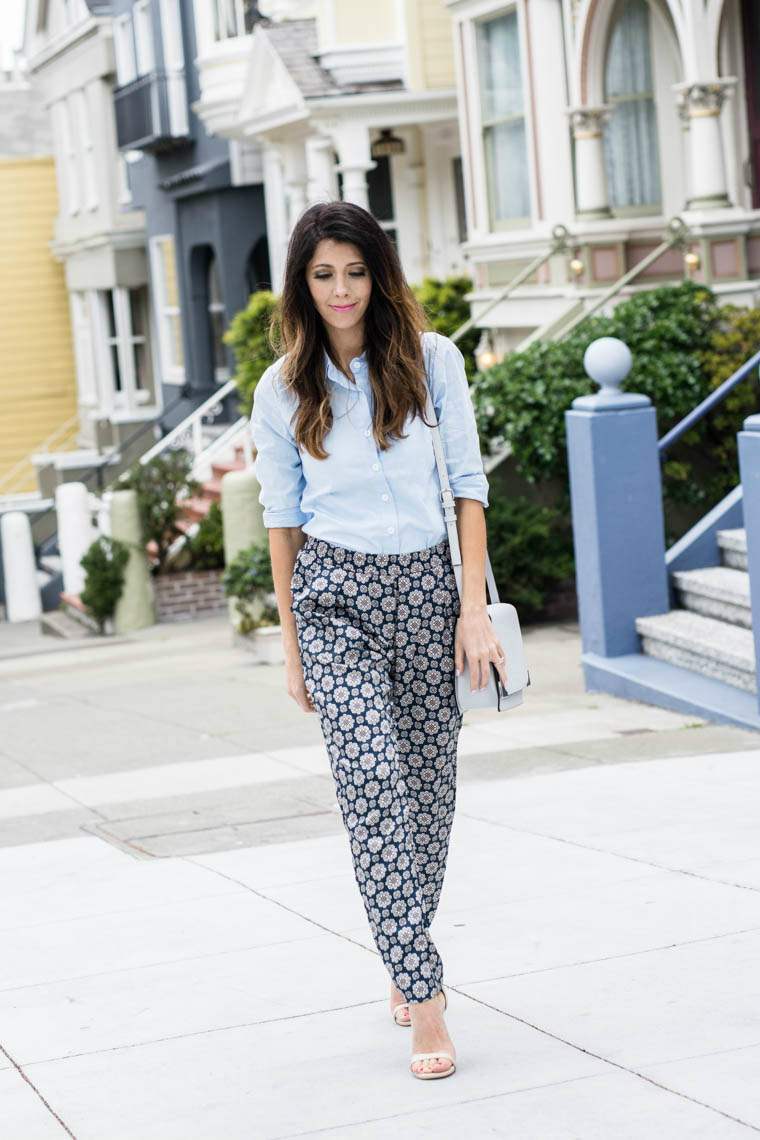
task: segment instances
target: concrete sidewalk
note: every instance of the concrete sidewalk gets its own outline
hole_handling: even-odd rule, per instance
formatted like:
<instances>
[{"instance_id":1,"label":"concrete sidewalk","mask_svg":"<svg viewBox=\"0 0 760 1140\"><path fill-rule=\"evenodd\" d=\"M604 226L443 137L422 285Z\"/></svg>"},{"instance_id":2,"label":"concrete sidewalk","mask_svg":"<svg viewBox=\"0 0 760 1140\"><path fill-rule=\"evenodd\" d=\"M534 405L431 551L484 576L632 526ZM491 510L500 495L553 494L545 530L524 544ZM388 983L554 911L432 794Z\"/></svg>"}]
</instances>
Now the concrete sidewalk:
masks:
<instances>
[{"instance_id":1,"label":"concrete sidewalk","mask_svg":"<svg viewBox=\"0 0 760 1140\"><path fill-rule=\"evenodd\" d=\"M577 626L543 626L525 632L532 682L523 707L507 714L468 714L460 740L458 802L444 893L432 932L443 958L458 1072L446 1081L420 1082L408 1072L411 1035L390 1019L388 976L370 938L316 717L300 712L284 692L282 668L252 666L244 650L233 648L226 619L156 627L111 644L26 653L17 629L18 654L0 659L0 1131L1 1140L193 1140L313 1136L368 1140L508 1136L521 1140L720 1140L760 1132L760 998L756 978L760 946L760 738L755 734L583 690Z\"/></svg>"}]
</instances>

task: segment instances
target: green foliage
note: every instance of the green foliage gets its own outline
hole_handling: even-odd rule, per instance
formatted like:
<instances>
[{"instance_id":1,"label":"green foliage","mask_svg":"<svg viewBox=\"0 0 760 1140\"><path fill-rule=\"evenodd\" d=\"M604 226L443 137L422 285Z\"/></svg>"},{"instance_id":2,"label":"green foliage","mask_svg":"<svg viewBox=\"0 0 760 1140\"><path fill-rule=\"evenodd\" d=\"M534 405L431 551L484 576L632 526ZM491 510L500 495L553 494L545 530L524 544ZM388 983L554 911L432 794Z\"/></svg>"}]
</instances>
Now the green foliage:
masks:
<instances>
[{"instance_id":1,"label":"green foliage","mask_svg":"<svg viewBox=\"0 0 760 1140\"><path fill-rule=\"evenodd\" d=\"M264 538L255 541L236 555L222 577L226 597L235 597L236 609L239 619L238 632L245 634L260 626L280 624L278 609L265 601L265 596L272 593L274 589L268 538Z\"/></svg>"},{"instance_id":2,"label":"green foliage","mask_svg":"<svg viewBox=\"0 0 760 1140\"><path fill-rule=\"evenodd\" d=\"M471 278L464 276L452 276L443 280L430 277L424 278L421 285L413 287L416 297L422 305L434 330L448 337L470 318L470 307L464 296L473 289ZM475 374L477 368L474 354L481 335L479 329L473 329L461 338L458 345L464 357L468 380Z\"/></svg>"},{"instance_id":3,"label":"green foliage","mask_svg":"<svg viewBox=\"0 0 760 1140\"><path fill-rule=\"evenodd\" d=\"M194 536L188 540L187 546L191 559L191 568L200 570L223 568L225 564L224 555L223 522L221 507L218 502L212 501L206 515L200 520L198 528Z\"/></svg>"},{"instance_id":4,"label":"green foliage","mask_svg":"<svg viewBox=\"0 0 760 1140\"><path fill-rule=\"evenodd\" d=\"M100 535L89 547L80 560L80 564L86 572L85 586L81 594L81 600L98 622L100 633L104 632L105 620L113 615L123 590L126 568L129 558L129 548L127 544L110 536Z\"/></svg>"},{"instance_id":5,"label":"green foliage","mask_svg":"<svg viewBox=\"0 0 760 1140\"><path fill-rule=\"evenodd\" d=\"M175 448L160 454L144 464L136 463L118 485L118 489L135 489L137 493L139 514L145 543L152 541L157 545L157 560L153 570L160 574L164 567L169 545L183 533L177 524L182 507L177 496L187 497L195 495L200 487L199 482L191 477L193 458L187 449Z\"/></svg>"},{"instance_id":6,"label":"green foliage","mask_svg":"<svg viewBox=\"0 0 760 1140\"><path fill-rule=\"evenodd\" d=\"M619 304L611 316L592 317L560 341L530 345L524 352L512 352L504 361L475 376L471 390L480 432L485 440L498 436L509 441L520 474L531 484L555 478L568 481L564 414L574 398L598 390L583 369L583 355L590 342L601 336L616 336L628 343L635 363L622 388L648 394L657 410L659 431L662 435L710 391L710 382L702 363L702 355L708 347L720 314L712 293L704 287L688 281L676 286L664 286L639 293ZM679 498L677 485L684 473L674 464L665 467L665 492Z\"/></svg>"},{"instance_id":7,"label":"green foliage","mask_svg":"<svg viewBox=\"0 0 760 1140\"><path fill-rule=\"evenodd\" d=\"M271 291L261 290L251 295L248 305L234 317L223 339L235 349L237 367L234 377L241 398L237 408L241 415L250 416L253 403L253 392L263 372L277 358L270 341L270 328L276 320L278 299Z\"/></svg>"},{"instance_id":8,"label":"green foliage","mask_svg":"<svg viewBox=\"0 0 760 1140\"><path fill-rule=\"evenodd\" d=\"M572 534L568 526L567 513L556 508L538 505L523 496L513 498L494 494L485 513L489 556L501 599L516 605L522 622L541 616L547 594L554 582L571 578L574 573Z\"/></svg>"}]
</instances>

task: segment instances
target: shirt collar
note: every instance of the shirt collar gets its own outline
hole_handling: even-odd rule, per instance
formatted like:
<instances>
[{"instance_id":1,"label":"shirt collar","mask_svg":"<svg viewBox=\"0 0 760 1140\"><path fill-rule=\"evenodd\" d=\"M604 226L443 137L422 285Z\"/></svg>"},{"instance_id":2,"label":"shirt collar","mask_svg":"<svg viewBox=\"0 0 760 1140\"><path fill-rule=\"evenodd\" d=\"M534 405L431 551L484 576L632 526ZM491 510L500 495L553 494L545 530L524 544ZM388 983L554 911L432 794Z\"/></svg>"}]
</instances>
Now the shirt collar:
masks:
<instances>
[{"instance_id":1,"label":"shirt collar","mask_svg":"<svg viewBox=\"0 0 760 1140\"><path fill-rule=\"evenodd\" d=\"M364 352L358 357L353 359L359 360L361 366L355 374L357 384L352 384L348 379L335 365L325 350L324 355L326 371L328 378L334 382L347 388L355 389L358 383L367 377L367 369L366 352Z\"/></svg>"}]
</instances>

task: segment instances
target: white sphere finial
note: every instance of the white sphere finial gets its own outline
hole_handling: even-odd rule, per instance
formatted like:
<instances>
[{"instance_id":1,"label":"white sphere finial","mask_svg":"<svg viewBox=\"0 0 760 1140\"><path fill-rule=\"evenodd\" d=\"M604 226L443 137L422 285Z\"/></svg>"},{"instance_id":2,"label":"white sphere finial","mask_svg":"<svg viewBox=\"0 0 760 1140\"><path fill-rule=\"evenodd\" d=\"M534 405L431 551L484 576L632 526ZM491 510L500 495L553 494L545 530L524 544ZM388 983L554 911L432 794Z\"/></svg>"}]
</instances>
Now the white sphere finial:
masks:
<instances>
[{"instance_id":1,"label":"white sphere finial","mask_svg":"<svg viewBox=\"0 0 760 1140\"><path fill-rule=\"evenodd\" d=\"M629 374L633 363L631 351L623 341L615 337L604 336L595 340L588 345L583 358L584 367L589 377L597 383L604 392L619 392L621 384Z\"/></svg>"}]
</instances>

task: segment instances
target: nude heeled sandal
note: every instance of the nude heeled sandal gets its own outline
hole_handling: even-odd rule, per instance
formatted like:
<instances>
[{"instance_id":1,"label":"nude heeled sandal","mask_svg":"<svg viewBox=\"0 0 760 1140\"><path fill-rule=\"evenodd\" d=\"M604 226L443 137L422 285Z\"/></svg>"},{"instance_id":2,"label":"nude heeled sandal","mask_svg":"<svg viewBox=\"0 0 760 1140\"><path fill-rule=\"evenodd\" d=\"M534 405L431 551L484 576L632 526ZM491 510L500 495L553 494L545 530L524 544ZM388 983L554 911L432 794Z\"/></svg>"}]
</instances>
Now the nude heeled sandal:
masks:
<instances>
[{"instance_id":1,"label":"nude heeled sandal","mask_svg":"<svg viewBox=\"0 0 760 1140\"><path fill-rule=\"evenodd\" d=\"M442 1050L430 1052L413 1053L410 1059L410 1071L415 1078L420 1079L435 1079L447 1077L455 1072L456 1068L456 1062L453 1056L449 1053ZM445 1058L451 1062L450 1066L446 1069L441 1071L415 1072L413 1066L415 1062L435 1058ZM444 997L444 1004L443 1011L444 1013L448 1005L446 991L442 987L441 991Z\"/></svg>"},{"instance_id":2,"label":"nude heeled sandal","mask_svg":"<svg viewBox=\"0 0 760 1140\"><path fill-rule=\"evenodd\" d=\"M393 1017L396 1024L405 1027L411 1027L411 1018L408 1020L399 1020L398 1011L406 1009L408 1017L409 1013L409 1002L403 1002L393 1006L392 1013Z\"/></svg>"}]
</instances>

